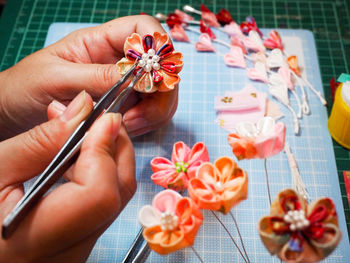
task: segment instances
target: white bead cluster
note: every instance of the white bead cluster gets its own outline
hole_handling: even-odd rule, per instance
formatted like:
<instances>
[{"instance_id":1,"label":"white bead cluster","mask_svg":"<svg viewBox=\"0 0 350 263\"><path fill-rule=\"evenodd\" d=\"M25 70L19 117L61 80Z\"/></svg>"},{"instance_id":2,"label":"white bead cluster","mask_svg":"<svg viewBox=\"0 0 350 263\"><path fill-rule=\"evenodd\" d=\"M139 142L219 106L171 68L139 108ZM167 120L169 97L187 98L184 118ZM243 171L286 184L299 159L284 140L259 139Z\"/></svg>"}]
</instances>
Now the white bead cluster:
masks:
<instances>
[{"instance_id":1,"label":"white bead cluster","mask_svg":"<svg viewBox=\"0 0 350 263\"><path fill-rule=\"evenodd\" d=\"M149 49L148 52L143 54L141 60L139 60L138 65L144 69L146 71L144 72L149 72L153 69L155 70L159 70L160 68L160 64L158 63L160 59L160 57L159 56L155 54L155 50L153 49Z\"/></svg>"},{"instance_id":2,"label":"white bead cluster","mask_svg":"<svg viewBox=\"0 0 350 263\"><path fill-rule=\"evenodd\" d=\"M176 228L178 224L178 218L174 213L170 212L165 212L161 214L161 220L160 218L161 227L163 231L170 230L170 231Z\"/></svg>"},{"instance_id":3,"label":"white bead cluster","mask_svg":"<svg viewBox=\"0 0 350 263\"><path fill-rule=\"evenodd\" d=\"M288 212L284 217L284 221L288 223L290 223L290 225L289 227L291 231L299 231L304 229L310 225L310 221L305 218L305 212L302 210L294 210L292 211L288 211Z\"/></svg>"}]
</instances>

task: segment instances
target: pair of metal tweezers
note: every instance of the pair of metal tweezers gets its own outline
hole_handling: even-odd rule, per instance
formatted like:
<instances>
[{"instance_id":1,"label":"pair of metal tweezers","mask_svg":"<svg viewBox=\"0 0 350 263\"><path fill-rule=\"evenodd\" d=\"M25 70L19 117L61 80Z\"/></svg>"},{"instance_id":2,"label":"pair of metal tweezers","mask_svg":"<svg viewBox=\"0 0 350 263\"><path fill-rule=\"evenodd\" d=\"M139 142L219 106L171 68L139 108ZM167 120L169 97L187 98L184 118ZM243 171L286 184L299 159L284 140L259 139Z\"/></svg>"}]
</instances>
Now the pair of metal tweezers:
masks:
<instances>
[{"instance_id":1,"label":"pair of metal tweezers","mask_svg":"<svg viewBox=\"0 0 350 263\"><path fill-rule=\"evenodd\" d=\"M16 229L20 223L39 200L76 160L79 154L79 151L87 132L97 118L102 114L109 112L115 112L119 111L122 105L142 75L143 71L142 67L135 75L135 69L138 63L136 62L130 69L116 84L111 87L95 105L93 110L89 115L76 129L68 139L58 153L44 171L39 176L33 185L25 194L21 200L16 205L9 215L4 219L2 226L2 235L3 239L8 239ZM133 77L129 85L123 89L125 83L129 80L132 75Z\"/></svg>"}]
</instances>

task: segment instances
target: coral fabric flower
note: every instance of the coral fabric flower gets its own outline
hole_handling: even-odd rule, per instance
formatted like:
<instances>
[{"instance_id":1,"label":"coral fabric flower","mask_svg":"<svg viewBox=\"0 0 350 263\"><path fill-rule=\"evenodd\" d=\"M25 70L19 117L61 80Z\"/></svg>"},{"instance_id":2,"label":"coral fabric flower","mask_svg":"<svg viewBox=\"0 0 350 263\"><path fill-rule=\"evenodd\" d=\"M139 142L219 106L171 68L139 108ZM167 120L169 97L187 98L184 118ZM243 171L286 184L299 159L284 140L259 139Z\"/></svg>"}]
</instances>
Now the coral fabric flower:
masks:
<instances>
[{"instance_id":1,"label":"coral fabric flower","mask_svg":"<svg viewBox=\"0 0 350 263\"><path fill-rule=\"evenodd\" d=\"M197 233L203 221L203 217L198 207L190 198L184 197L172 190L164 190L156 195L153 200L152 206L147 205L142 208L139 213L139 221L144 227L143 236L153 250L158 253L164 255L192 245L195 239Z\"/></svg>"},{"instance_id":2,"label":"coral fabric flower","mask_svg":"<svg viewBox=\"0 0 350 263\"><path fill-rule=\"evenodd\" d=\"M299 76L301 76L300 70L298 66L298 61L297 56L293 55L287 58L287 62L289 67L293 72Z\"/></svg>"},{"instance_id":3,"label":"coral fabric flower","mask_svg":"<svg viewBox=\"0 0 350 263\"><path fill-rule=\"evenodd\" d=\"M195 173L198 167L204 162L209 161L209 155L206 146L200 142L195 144L191 150L185 143L180 141L174 144L173 148L171 161L166 158L161 157L157 157L151 160L151 166L153 173L151 177L154 183L163 187L173 189L179 191L187 189L189 179L195 176Z\"/></svg>"},{"instance_id":4,"label":"coral fabric flower","mask_svg":"<svg viewBox=\"0 0 350 263\"><path fill-rule=\"evenodd\" d=\"M180 52L175 52L172 44L167 34L161 34L156 32L152 35L146 35L142 38L139 34L134 33L129 37L127 39L124 45L124 52L126 57L120 60L116 65L120 74L123 75L131 68L134 63L138 62L137 70L142 67L144 71L143 75L137 83L134 89L137 91L145 93L151 93L157 91L161 91L161 92L173 90L180 80L178 74L181 70L183 66L182 55Z\"/></svg>"},{"instance_id":5,"label":"coral fabric flower","mask_svg":"<svg viewBox=\"0 0 350 263\"><path fill-rule=\"evenodd\" d=\"M338 221L335 206L331 199L327 198L322 198L307 205L307 201L291 189L285 189L279 193L276 199L271 206L270 216L262 217L258 224L258 228L260 236L265 246L272 255L277 254L280 259L287 262L317 262L327 257L336 247L340 241L341 237L341 232L338 226Z\"/></svg>"},{"instance_id":6,"label":"coral fabric flower","mask_svg":"<svg viewBox=\"0 0 350 263\"><path fill-rule=\"evenodd\" d=\"M284 123L275 123L274 119L270 117L264 117L258 121L256 126L250 122L242 122L237 124L236 128L237 133L233 133L228 135L228 142L231 146L234 154L238 160L246 159L259 158L265 158L270 157L279 153L284 148L286 127Z\"/></svg>"},{"instance_id":7,"label":"coral fabric flower","mask_svg":"<svg viewBox=\"0 0 350 263\"><path fill-rule=\"evenodd\" d=\"M196 177L190 180L188 190L191 198L197 203L200 208L207 209L215 211L219 211L226 214L230 211L233 206L238 204L241 201L247 199L248 189L248 178L246 172L239 168L233 159L226 157L221 157L215 161L214 165L210 163L203 163L198 169L196 173Z\"/></svg>"}]
</instances>

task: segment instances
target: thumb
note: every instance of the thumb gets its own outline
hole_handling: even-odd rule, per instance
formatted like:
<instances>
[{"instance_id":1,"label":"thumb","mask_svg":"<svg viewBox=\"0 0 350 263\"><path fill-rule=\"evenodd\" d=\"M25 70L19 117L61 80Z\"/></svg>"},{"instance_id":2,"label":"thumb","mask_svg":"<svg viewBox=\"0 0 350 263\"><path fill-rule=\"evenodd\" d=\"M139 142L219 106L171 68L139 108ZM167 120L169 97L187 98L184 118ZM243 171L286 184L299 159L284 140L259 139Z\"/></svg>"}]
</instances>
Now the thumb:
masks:
<instances>
[{"instance_id":1,"label":"thumb","mask_svg":"<svg viewBox=\"0 0 350 263\"><path fill-rule=\"evenodd\" d=\"M62 72L60 72L61 83L60 87L64 89L64 93L69 96L79 93L81 90L85 90L94 98L99 98L120 79L120 75L117 70L116 64L80 64L72 62L64 65L66 66L61 68ZM66 94L69 92L71 94Z\"/></svg>"},{"instance_id":2,"label":"thumb","mask_svg":"<svg viewBox=\"0 0 350 263\"><path fill-rule=\"evenodd\" d=\"M0 164L0 189L9 185L20 183L33 177L42 172L62 146L74 130L87 116L91 112L93 103L91 97L83 90L68 106L61 115L26 132L14 137L0 143L0 160L3 160Z\"/></svg>"}]
</instances>

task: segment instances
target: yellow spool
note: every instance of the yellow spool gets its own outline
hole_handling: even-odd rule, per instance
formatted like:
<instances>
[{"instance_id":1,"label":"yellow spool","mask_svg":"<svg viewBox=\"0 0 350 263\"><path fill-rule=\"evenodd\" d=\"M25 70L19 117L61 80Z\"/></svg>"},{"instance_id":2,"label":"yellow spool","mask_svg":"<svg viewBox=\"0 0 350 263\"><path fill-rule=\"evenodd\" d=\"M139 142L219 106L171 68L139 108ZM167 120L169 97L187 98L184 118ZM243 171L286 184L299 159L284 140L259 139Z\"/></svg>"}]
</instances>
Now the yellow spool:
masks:
<instances>
[{"instance_id":1,"label":"yellow spool","mask_svg":"<svg viewBox=\"0 0 350 263\"><path fill-rule=\"evenodd\" d=\"M343 83L337 88L333 107L328 122L328 128L330 133L334 140L344 147L350 150L350 106L343 100L342 93ZM345 99L348 101L350 98Z\"/></svg>"}]
</instances>

